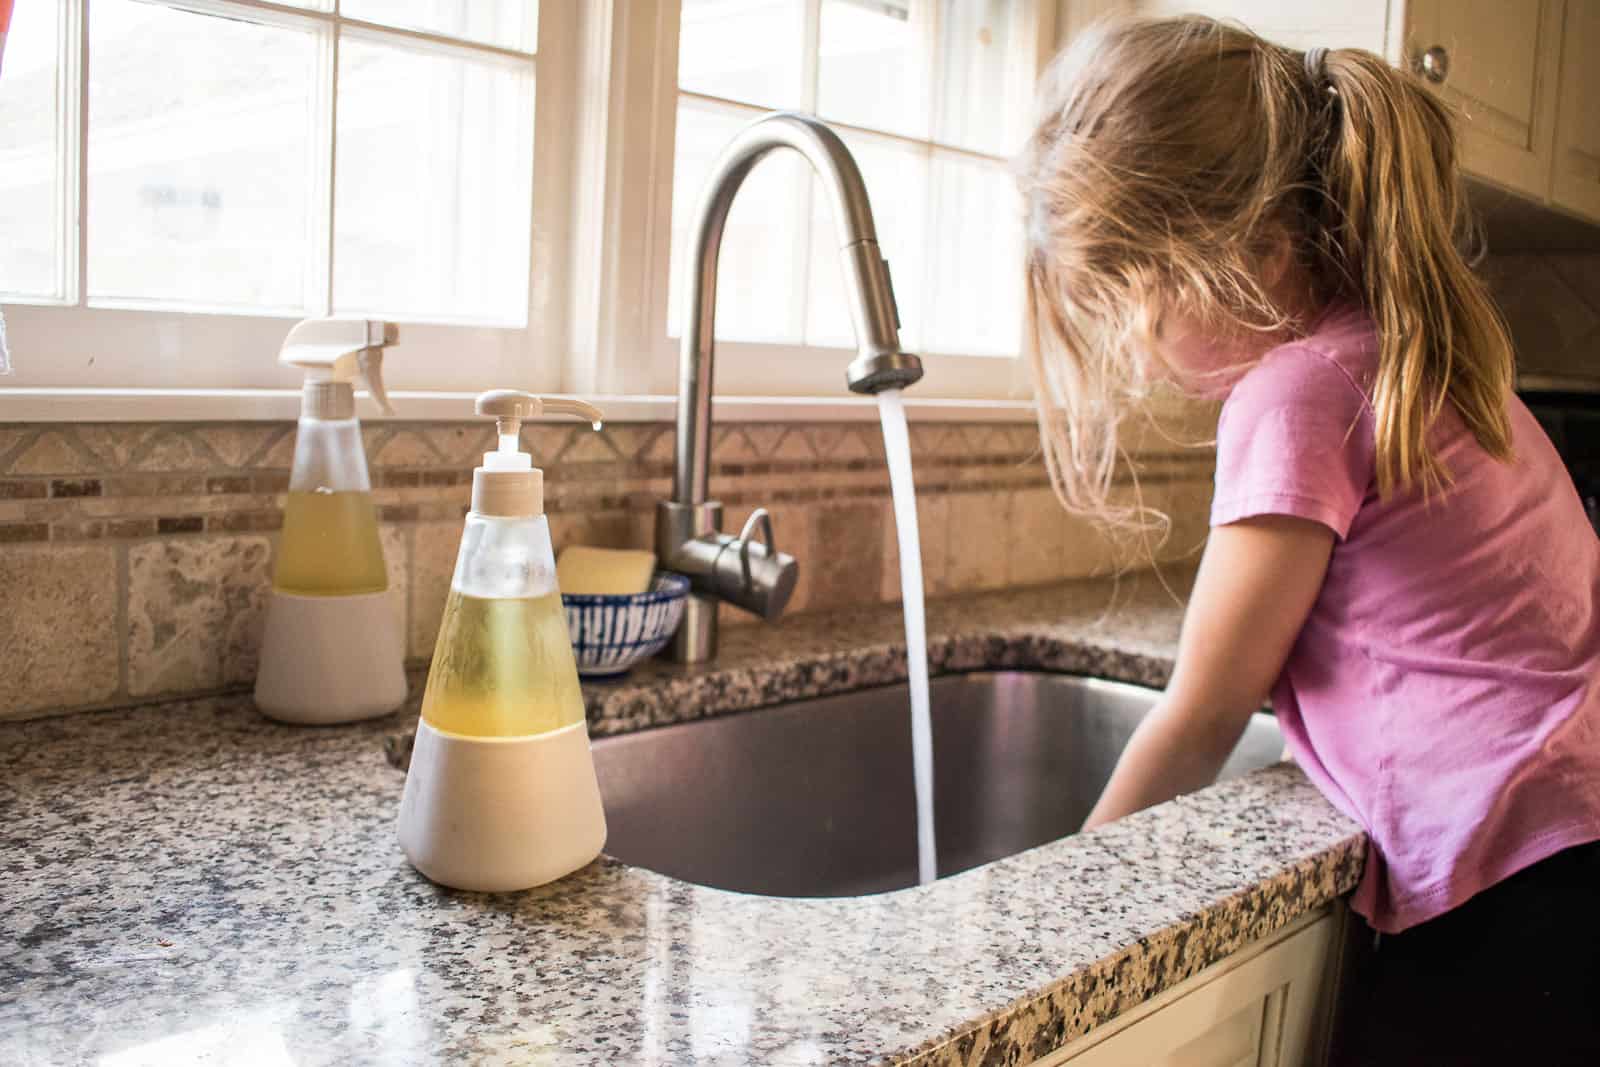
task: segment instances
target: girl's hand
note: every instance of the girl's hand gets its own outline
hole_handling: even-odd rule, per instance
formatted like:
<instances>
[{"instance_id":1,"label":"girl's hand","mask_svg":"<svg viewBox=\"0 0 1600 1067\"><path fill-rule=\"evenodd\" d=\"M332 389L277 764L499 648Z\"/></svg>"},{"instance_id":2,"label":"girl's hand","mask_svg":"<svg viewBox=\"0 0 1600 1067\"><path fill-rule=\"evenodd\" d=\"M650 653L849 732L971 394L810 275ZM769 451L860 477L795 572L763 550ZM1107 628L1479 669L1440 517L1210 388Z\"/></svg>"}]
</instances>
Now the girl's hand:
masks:
<instances>
[{"instance_id":1,"label":"girl's hand","mask_svg":"<svg viewBox=\"0 0 1600 1067\"><path fill-rule=\"evenodd\" d=\"M1259 516L1212 529L1183 624L1176 667L1165 694L1135 732L1084 829L1088 829L1210 784L1237 742L1251 714L1259 708L1279 674L1322 585L1334 543L1334 532L1320 523L1290 516Z\"/></svg>"}]
</instances>

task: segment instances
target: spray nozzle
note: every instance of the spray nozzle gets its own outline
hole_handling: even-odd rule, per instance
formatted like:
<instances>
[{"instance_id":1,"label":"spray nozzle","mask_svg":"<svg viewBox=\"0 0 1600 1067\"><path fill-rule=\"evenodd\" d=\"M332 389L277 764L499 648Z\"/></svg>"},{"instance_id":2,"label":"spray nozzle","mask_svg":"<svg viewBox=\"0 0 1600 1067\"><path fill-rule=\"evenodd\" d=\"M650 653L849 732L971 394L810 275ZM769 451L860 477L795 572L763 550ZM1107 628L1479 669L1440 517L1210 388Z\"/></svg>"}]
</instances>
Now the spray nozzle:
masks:
<instances>
[{"instance_id":1,"label":"spray nozzle","mask_svg":"<svg viewBox=\"0 0 1600 1067\"><path fill-rule=\"evenodd\" d=\"M395 324L376 320L321 318L304 320L294 326L286 338L279 355L279 362L305 370L307 382L349 382L358 377L365 381L373 398L385 414L395 414L388 399L381 372L383 348L398 342L400 332Z\"/></svg>"},{"instance_id":2,"label":"spray nozzle","mask_svg":"<svg viewBox=\"0 0 1600 1067\"><path fill-rule=\"evenodd\" d=\"M478 415L495 417L498 437L498 451L486 455L485 464L531 466L531 459L526 463L498 458L521 456L519 441L522 422L549 414L567 414L588 420L596 432L602 427L603 414L597 407L582 400L557 397L543 397L522 391L501 389L485 392L477 398L475 408Z\"/></svg>"}]
</instances>

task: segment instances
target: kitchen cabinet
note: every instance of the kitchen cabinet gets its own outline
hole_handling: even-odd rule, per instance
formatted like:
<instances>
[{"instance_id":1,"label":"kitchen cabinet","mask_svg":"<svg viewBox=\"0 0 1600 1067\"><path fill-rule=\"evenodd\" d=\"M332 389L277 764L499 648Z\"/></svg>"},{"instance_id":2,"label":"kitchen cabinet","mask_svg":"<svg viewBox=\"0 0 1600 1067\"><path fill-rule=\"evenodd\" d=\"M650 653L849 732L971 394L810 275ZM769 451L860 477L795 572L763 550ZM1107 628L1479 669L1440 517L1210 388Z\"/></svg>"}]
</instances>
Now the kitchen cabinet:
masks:
<instances>
[{"instance_id":1,"label":"kitchen cabinet","mask_svg":"<svg viewBox=\"0 0 1600 1067\"><path fill-rule=\"evenodd\" d=\"M1463 114L1461 149L1463 169L1537 199L1548 195L1555 140L1557 71L1561 58L1562 0L1540 0L1531 4L1508 4L1501 0L1410 0L1406 5L1407 61L1420 66L1431 88Z\"/></svg>"},{"instance_id":2,"label":"kitchen cabinet","mask_svg":"<svg viewBox=\"0 0 1600 1067\"><path fill-rule=\"evenodd\" d=\"M1309 916L1210 967L1154 999L1037 1061L1040 1067L1124 1067L1132 1063L1154 1067L1314 1067L1325 1062L1345 924L1344 904L1340 903Z\"/></svg>"},{"instance_id":3,"label":"kitchen cabinet","mask_svg":"<svg viewBox=\"0 0 1600 1067\"><path fill-rule=\"evenodd\" d=\"M1064 0L1074 15L1057 20L1068 33L1083 25L1088 17L1115 11L1167 15L1193 11L1237 21L1268 38L1291 47L1359 47L1378 53L1395 63L1422 70L1431 88L1461 113L1461 164L1470 177L1600 223L1600 33L1600 4L1590 0L1542 0L1513 4L1498 0L1356 0L1343 4L1285 4L1272 0Z\"/></svg>"},{"instance_id":4,"label":"kitchen cabinet","mask_svg":"<svg viewBox=\"0 0 1600 1067\"><path fill-rule=\"evenodd\" d=\"M1560 85L1558 97L1552 188L1552 198L1558 206L1600 220L1600 4L1589 0L1567 0L1561 36Z\"/></svg>"}]
</instances>

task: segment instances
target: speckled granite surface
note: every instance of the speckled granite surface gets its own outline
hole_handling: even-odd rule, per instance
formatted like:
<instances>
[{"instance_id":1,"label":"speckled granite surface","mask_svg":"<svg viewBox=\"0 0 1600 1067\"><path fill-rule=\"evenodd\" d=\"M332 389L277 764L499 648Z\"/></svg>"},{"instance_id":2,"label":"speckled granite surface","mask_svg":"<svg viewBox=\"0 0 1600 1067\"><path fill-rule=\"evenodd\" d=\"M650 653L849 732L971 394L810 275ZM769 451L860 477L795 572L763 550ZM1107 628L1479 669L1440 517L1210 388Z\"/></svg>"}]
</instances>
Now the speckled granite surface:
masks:
<instances>
[{"instance_id":1,"label":"speckled granite surface","mask_svg":"<svg viewBox=\"0 0 1600 1067\"><path fill-rule=\"evenodd\" d=\"M381 741L409 725L405 713L359 726L313 730L271 725L238 697L0 726L0 1064L227 1062L247 1053L260 1063L911 1063L938 1065L1027 1062L1353 887L1364 840L1291 766L1274 767L1124 820L925 887L868 898L796 901L724 894L604 860L545 890L494 898L439 890L410 870L393 839L401 776L385 764ZM1117 612L1096 621L1110 587L1087 582L1070 588L982 598L936 609L933 631L957 625L964 637L934 639L934 657L947 667L1041 666L1152 680L1163 673L1177 628L1174 604L1134 589ZM729 639L722 670L648 677L592 693L598 732L681 718L763 700L893 680L892 633L867 612L846 620L796 620L778 632L782 649L763 662L758 630Z\"/></svg>"}]
</instances>

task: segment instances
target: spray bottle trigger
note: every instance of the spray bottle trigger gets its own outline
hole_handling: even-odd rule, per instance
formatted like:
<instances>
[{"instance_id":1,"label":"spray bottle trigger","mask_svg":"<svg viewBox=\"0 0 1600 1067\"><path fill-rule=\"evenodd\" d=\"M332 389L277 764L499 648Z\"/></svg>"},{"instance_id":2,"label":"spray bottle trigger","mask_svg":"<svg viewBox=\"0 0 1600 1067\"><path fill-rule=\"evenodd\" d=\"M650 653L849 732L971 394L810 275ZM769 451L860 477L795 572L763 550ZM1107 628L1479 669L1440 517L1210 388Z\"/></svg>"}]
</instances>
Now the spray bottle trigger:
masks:
<instances>
[{"instance_id":1,"label":"spray bottle trigger","mask_svg":"<svg viewBox=\"0 0 1600 1067\"><path fill-rule=\"evenodd\" d=\"M393 416L395 412L389 401L381 373L383 351L381 347L374 346L362 349L358 357L358 366L372 396L384 414Z\"/></svg>"}]
</instances>

